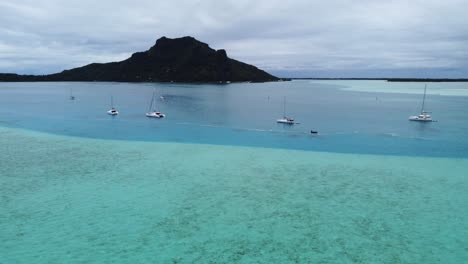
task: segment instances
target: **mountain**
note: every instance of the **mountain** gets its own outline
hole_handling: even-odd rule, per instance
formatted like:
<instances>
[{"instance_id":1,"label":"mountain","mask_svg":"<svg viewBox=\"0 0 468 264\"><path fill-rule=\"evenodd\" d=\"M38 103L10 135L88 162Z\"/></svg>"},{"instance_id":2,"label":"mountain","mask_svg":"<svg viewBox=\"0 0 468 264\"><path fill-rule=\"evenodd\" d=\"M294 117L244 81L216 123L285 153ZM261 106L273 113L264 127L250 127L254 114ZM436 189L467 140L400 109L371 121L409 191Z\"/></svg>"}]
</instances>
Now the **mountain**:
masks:
<instances>
[{"instance_id":1,"label":"mountain","mask_svg":"<svg viewBox=\"0 0 468 264\"><path fill-rule=\"evenodd\" d=\"M0 74L0 81L105 81L128 82L179 82L202 83L237 82L259 82L278 81L279 79L254 66L229 58L224 49L216 50L212 49L205 43L199 41L192 37L185 37L172 39L163 37L156 41L155 45L146 51L132 54L130 58L120 62L102 63L95 63L49 75L32 75Z\"/></svg>"}]
</instances>

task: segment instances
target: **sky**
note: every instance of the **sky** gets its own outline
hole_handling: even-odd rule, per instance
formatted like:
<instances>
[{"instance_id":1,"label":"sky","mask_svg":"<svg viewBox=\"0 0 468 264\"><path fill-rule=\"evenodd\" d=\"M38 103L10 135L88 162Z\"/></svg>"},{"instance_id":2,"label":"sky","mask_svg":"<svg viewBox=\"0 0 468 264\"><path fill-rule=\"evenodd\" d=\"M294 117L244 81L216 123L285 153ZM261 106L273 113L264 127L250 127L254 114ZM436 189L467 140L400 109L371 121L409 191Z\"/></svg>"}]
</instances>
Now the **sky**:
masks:
<instances>
[{"instance_id":1,"label":"sky","mask_svg":"<svg viewBox=\"0 0 468 264\"><path fill-rule=\"evenodd\" d=\"M330 0L326 1L304 0L217 0L144 0L140 1L114 0L6 0L0 0L0 72L27 74L49 74L95 62L106 62L124 60L134 52L147 50L162 36L173 38L185 36L192 36L216 49L225 49L230 57L256 66L280 77L408 77L431 78L468 78L468 0L353 0Z\"/></svg>"}]
</instances>

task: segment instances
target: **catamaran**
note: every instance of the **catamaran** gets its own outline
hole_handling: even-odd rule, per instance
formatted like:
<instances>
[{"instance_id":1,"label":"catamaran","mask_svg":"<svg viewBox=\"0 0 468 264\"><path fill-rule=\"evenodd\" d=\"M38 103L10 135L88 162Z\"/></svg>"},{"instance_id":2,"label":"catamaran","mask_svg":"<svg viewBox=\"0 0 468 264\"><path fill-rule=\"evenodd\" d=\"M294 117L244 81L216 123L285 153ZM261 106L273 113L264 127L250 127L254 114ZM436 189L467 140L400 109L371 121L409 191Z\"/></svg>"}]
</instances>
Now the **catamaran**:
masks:
<instances>
[{"instance_id":1,"label":"catamaran","mask_svg":"<svg viewBox=\"0 0 468 264\"><path fill-rule=\"evenodd\" d=\"M164 118L165 116L165 114L164 114L159 111L159 106L157 111L156 109L156 106L155 91L153 90L152 100L151 101L149 109L149 112L146 113L146 116L152 118Z\"/></svg>"},{"instance_id":2,"label":"catamaran","mask_svg":"<svg viewBox=\"0 0 468 264\"><path fill-rule=\"evenodd\" d=\"M425 101L427 85L425 85L423 99L422 103L421 112L419 115L411 116L409 118L410 121L428 122L432 122L433 121L431 115L428 113L431 113L424 110L425 106Z\"/></svg>"},{"instance_id":3,"label":"catamaran","mask_svg":"<svg viewBox=\"0 0 468 264\"><path fill-rule=\"evenodd\" d=\"M119 114L119 111L118 113L117 109L114 108L113 103L113 96L111 96L111 109L107 111L108 114L114 116Z\"/></svg>"},{"instance_id":4,"label":"catamaran","mask_svg":"<svg viewBox=\"0 0 468 264\"><path fill-rule=\"evenodd\" d=\"M288 124L295 124L295 120L292 118L286 116L286 97L284 97L283 104L283 117L278 119L277 118L277 123Z\"/></svg>"}]
</instances>

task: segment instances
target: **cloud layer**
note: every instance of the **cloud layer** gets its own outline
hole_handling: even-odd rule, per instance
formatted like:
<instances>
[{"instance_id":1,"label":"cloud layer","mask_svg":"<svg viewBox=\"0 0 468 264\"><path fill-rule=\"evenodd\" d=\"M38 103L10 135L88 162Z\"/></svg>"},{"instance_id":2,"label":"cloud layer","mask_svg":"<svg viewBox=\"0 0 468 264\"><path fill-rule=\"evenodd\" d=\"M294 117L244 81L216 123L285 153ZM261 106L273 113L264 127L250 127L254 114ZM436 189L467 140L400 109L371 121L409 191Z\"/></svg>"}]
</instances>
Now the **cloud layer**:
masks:
<instances>
[{"instance_id":1,"label":"cloud layer","mask_svg":"<svg viewBox=\"0 0 468 264\"><path fill-rule=\"evenodd\" d=\"M126 59L132 52L147 50L160 36L175 37L191 35L217 49L224 48L230 57L256 65L279 76L310 77L468 77L468 19L466 19L467 1L448 0L444 1L363 0L359 1L343 0L323 1L233 0L217 1L211 0L147 1L101 0L62 1L58 0L28 0L0 1L0 72L13 72L38 74L51 73L95 62L106 62Z\"/></svg>"}]
</instances>

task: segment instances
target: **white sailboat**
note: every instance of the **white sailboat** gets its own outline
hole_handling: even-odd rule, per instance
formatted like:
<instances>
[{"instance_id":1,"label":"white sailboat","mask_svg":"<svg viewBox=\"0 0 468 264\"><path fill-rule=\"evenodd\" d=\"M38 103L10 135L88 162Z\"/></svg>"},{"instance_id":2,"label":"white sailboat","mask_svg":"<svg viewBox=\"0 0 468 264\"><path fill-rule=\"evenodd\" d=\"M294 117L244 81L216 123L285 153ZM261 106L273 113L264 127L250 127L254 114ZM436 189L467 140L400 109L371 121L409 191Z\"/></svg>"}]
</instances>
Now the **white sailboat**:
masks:
<instances>
[{"instance_id":1,"label":"white sailboat","mask_svg":"<svg viewBox=\"0 0 468 264\"><path fill-rule=\"evenodd\" d=\"M295 124L295 120L292 118L286 116L286 97L284 97L283 104L283 117L278 119L277 118L277 123L288 124L293 125L291 124Z\"/></svg>"},{"instance_id":2,"label":"white sailboat","mask_svg":"<svg viewBox=\"0 0 468 264\"><path fill-rule=\"evenodd\" d=\"M423 99L421 110L421 113L418 115L410 116L409 119L411 121L428 122L432 122L432 116L428 113L431 113L424 110L425 106L425 102L427 85L425 85Z\"/></svg>"},{"instance_id":3,"label":"white sailboat","mask_svg":"<svg viewBox=\"0 0 468 264\"><path fill-rule=\"evenodd\" d=\"M150 105L149 110L146 114L147 117L154 118L164 118L165 116L165 114L161 113L158 108L158 110L156 110L156 106L155 91L153 90L152 100L151 101Z\"/></svg>"},{"instance_id":4,"label":"white sailboat","mask_svg":"<svg viewBox=\"0 0 468 264\"><path fill-rule=\"evenodd\" d=\"M114 108L113 101L113 96L111 96L111 109L107 111L108 114L114 116L119 114L119 111L118 113L117 109Z\"/></svg>"}]
</instances>

